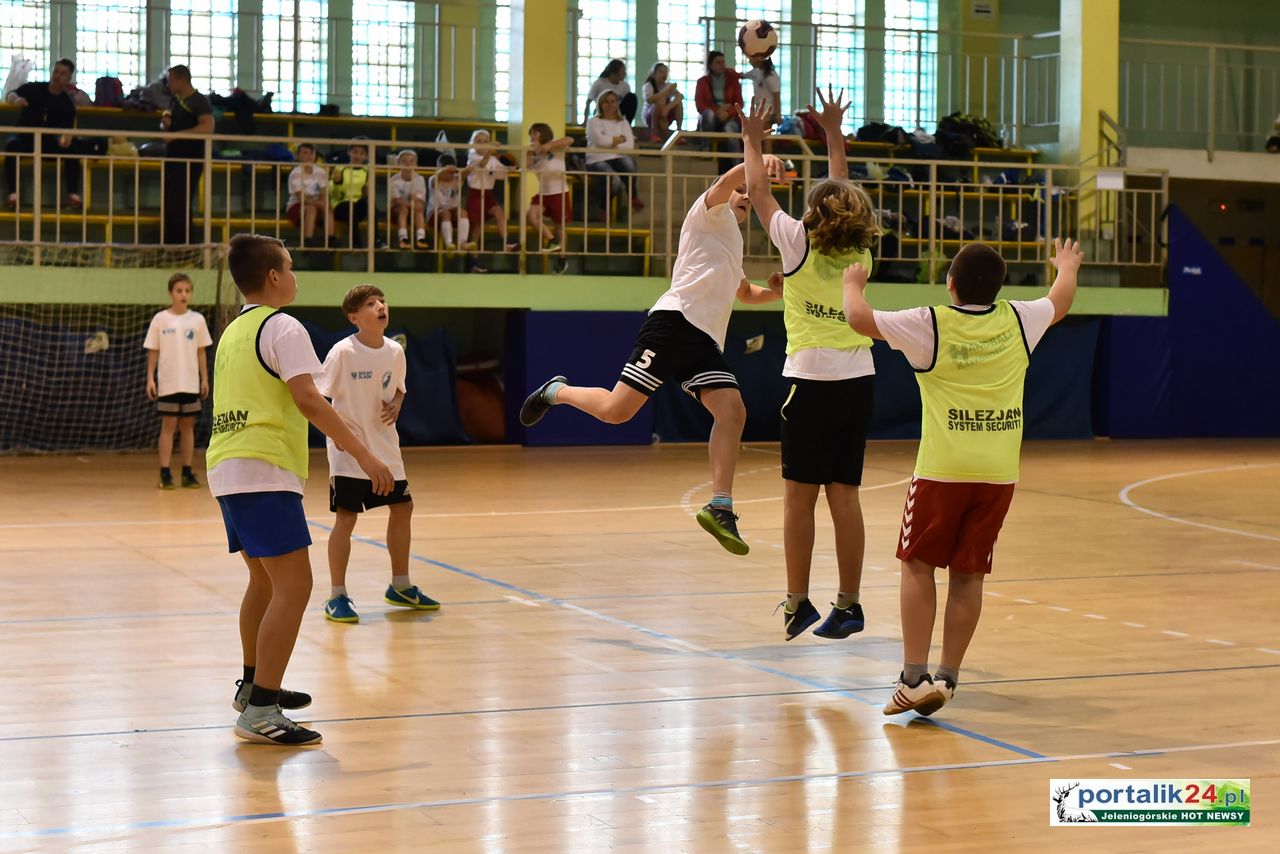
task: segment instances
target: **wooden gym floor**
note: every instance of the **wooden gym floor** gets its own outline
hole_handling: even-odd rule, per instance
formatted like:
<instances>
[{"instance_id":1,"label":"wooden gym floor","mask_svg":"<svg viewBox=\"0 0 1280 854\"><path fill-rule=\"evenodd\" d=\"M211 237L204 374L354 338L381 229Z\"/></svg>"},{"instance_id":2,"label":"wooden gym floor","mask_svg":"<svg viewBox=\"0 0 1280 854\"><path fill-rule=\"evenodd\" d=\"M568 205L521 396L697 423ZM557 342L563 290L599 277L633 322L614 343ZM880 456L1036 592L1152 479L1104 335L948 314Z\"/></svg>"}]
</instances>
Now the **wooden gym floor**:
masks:
<instances>
[{"instance_id":1,"label":"wooden gym floor","mask_svg":"<svg viewBox=\"0 0 1280 854\"><path fill-rule=\"evenodd\" d=\"M1272 851L1280 819L1280 621L1280 442L1031 443L958 695L933 721L880 715L901 657L894 541L914 444L872 443L863 494L869 541L862 597L869 628L846 641L781 640L781 512L777 446L746 447L735 491L752 554L738 559L721 550L689 517L709 492L702 446L529 450L512 447L407 451L416 504L413 577L445 606L436 616L391 610L380 602L388 577L383 510L360 523L348 585L363 618L355 627L325 622L327 497L323 457L316 457L307 500L314 536L315 595L286 682L317 697L300 717L324 732L323 746L302 751L242 744L232 734L231 692L240 671L235 619L246 571L226 549L216 505L206 491L157 491L151 455L0 459L0 592L4 679L0 708L0 850L326 852L442 850L499 852L698 851ZM1215 778L1253 778L1253 828L1048 828L1049 779L1066 777ZM812 598L824 610L836 590L829 519L820 519Z\"/></svg>"}]
</instances>

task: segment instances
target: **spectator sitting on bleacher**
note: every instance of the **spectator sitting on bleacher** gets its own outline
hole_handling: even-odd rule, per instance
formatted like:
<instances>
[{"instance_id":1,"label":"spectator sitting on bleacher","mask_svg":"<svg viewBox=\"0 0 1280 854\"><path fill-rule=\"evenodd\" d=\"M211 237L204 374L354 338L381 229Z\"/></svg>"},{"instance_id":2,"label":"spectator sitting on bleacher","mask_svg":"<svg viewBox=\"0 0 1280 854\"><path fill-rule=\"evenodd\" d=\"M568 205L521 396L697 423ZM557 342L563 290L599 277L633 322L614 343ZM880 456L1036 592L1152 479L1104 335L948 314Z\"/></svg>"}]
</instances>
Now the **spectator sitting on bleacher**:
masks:
<instances>
[{"instance_id":1,"label":"spectator sitting on bleacher","mask_svg":"<svg viewBox=\"0 0 1280 854\"><path fill-rule=\"evenodd\" d=\"M429 248L425 227L426 182L417 171L418 157L415 151L406 148L396 157L400 170L391 176L389 184L390 213L396 219L398 230L398 246L402 249L410 249L414 245L409 241L408 222L411 212L417 246L422 249Z\"/></svg>"},{"instance_id":2,"label":"spectator sitting on bleacher","mask_svg":"<svg viewBox=\"0 0 1280 854\"><path fill-rule=\"evenodd\" d=\"M367 222L368 208L369 171L367 167L368 149L366 145L354 140L348 149L349 165L338 165L333 168L329 190L334 220L349 224L349 244L358 248L364 246L364 232L363 223ZM374 242L381 243L380 238Z\"/></svg>"},{"instance_id":3,"label":"spectator sitting on bleacher","mask_svg":"<svg viewBox=\"0 0 1280 854\"><path fill-rule=\"evenodd\" d=\"M322 225L325 246L333 246L333 222L328 202L329 175L324 167L316 164L316 151L314 145L305 142L298 145L296 153L299 164L290 172L288 180L289 197L286 218L300 229L303 246L314 245L315 231L318 220Z\"/></svg>"},{"instance_id":4,"label":"spectator sitting on bleacher","mask_svg":"<svg viewBox=\"0 0 1280 854\"><path fill-rule=\"evenodd\" d=\"M619 100L619 109L629 122L634 122L637 111L637 98L626 81L627 69L626 65L622 60L612 59L606 66L598 79L593 83L588 92L584 113L584 122L589 121L593 102L597 105L597 115L599 100L605 92L613 92Z\"/></svg>"},{"instance_id":5,"label":"spectator sitting on bleacher","mask_svg":"<svg viewBox=\"0 0 1280 854\"><path fill-rule=\"evenodd\" d=\"M506 251L515 251L519 249L519 243L508 240L507 218L500 199L495 193L496 184L499 179L505 180L509 168L498 158L497 149L488 131L478 128L471 136L466 171L468 189L466 207L473 228L479 229L480 242L483 243L485 221L487 216L494 220L495 229Z\"/></svg>"},{"instance_id":6,"label":"spectator sitting on bleacher","mask_svg":"<svg viewBox=\"0 0 1280 854\"><path fill-rule=\"evenodd\" d=\"M5 94L6 102L21 108L17 124L24 127L59 128L73 129L76 119L76 108L68 89L75 67L71 60L64 58L55 63L49 82L28 82ZM80 208L83 200L79 194L81 178L81 165L78 158L65 155L62 159L66 205L71 208ZM5 156L4 171L10 208L18 205L17 179L19 156ZM44 155L69 154L73 140L71 134L62 134L57 137L45 136L42 143ZM8 153L34 152L34 134L19 134L10 138L4 149Z\"/></svg>"},{"instance_id":7,"label":"spectator sitting on bleacher","mask_svg":"<svg viewBox=\"0 0 1280 854\"><path fill-rule=\"evenodd\" d=\"M724 55L721 51L711 51L708 56L707 67L708 73L697 81L695 93L695 104L699 114L698 130L705 132L725 132L737 135L742 131L734 110L743 106L741 83L742 75L734 69L726 67ZM742 141L736 137L721 141L723 149L741 151Z\"/></svg>"},{"instance_id":8,"label":"spectator sitting on bleacher","mask_svg":"<svg viewBox=\"0 0 1280 854\"><path fill-rule=\"evenodd\" d=\"M646 125L654 139L665 138L672 122L676 125L677 130L681 128L683 115L682 104L684 96L678 91L676 83L669 80L669 69L665 63L658 62L653 65L642 89L645 102L643 114Z\"/></svg>"},{"instance_id":9,"label":"spectator sitting on bleacher","mask_svg":"<svg viewBox=\"0 0 1280 854\"><path fill-rule=\"evenodd\" d=\"M462 175L452 154L440 154L437 160L437 170L427 182L428 211L427 222L433 232L439 232L443 240L443 247L446 252L452 252L460 244L464 250L471 251L477 246L469 240L470 221L467 212L460 207ZM454 238L454 227L457 226L457 244Z\"/></svg>"},{"instance_id":10,"label":"spectator sitting on bleacher","mask_svg":"<svg viewBox=\"0 0 1280 854\"><path fill-rule=\"evenodd\" d=\"M617 96L612 92L605 92L597 103L597 115L591 118L586 127L588 146L593 149L634 150L635 142L631 125L620 115ZM632 208L637 211L645 207L635 187L634 175L638 170L636 162L632 157L621 153L591 152L586 155L586 167L589 172L609 174L603 193L603 218L609 216L611 198L623 192L624 186L631 199Z\"/></svg>"},{"instance_id":11,"label":"spectator sitting on bleacher","mask_svg":"<svg viewBox=\"0 0 1280 854\"><path fill-rule=\"evenodd\" d=\"M547 252L561 251L563 256L566 241L565 232L567 221L573 218L572 204L566 181L565 151L573 142L567 135L556 139L550 125L538 121L530 127L527 165L538 177L538 194L532 198L528 212L528 223L540 236L541 250ZM544 215L550 218L555 225L555 232L551 231L544 223Z\"/></svg>"}]
</instances>

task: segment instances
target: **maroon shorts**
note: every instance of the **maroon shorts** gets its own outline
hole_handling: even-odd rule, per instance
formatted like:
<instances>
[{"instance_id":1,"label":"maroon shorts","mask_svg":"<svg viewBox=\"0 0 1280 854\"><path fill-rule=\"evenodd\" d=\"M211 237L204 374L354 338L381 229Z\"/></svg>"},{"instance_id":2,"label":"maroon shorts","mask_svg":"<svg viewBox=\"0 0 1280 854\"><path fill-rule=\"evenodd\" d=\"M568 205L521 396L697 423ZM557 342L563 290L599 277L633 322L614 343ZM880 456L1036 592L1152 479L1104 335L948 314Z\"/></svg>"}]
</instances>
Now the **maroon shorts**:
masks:
<instances>
[{"instance_id":1,"label":"maroon shorts","mask_svg":"<svg viewBox=\"0 0 1280 854\"><path fill-rule=\"evenodd\" d=\"M301 215L301 203L294 203L287 208L286 215L286 219L296 226L300 225Z\"/></svg>"},{"instance_id":2,"label":"maroon shorts","mask_svg":"<svg viewBox=\"0 0 1280 854\"><path fill-rule=\"evenodd\" d=\"M551 219L553 223L564 224L573 219L573 212L572 199L567 193L544 195L540 194L534 197L531 203L542 207L545 215Z\"/></svg>"},{"instance_id":3,"label":"maroon shorts","mask_svg":"<svg viewBox=\"0 0 1280 854\"><path fill-rule=\"evenodd\" d=\"M916 560L933 567L948 567L955 572L990 574L994 548L1014 493L1015 484L995 484L972 482L943 482L912 477L906 501L900 533L897 557L905 561Z\"/></svg>"},{"instance_id":4,"label":"maroon shorts","mask_svg":"<svg viewBox=\"0 0 1280 854\"><path fill-rule=\"evenodd\" d=\"M476 229L486 220L489 211L492 207L501 205L501 200L493 190L481 190L473 188L468 188L466 204L469 218Z\"/></svg>"}]
</instances>

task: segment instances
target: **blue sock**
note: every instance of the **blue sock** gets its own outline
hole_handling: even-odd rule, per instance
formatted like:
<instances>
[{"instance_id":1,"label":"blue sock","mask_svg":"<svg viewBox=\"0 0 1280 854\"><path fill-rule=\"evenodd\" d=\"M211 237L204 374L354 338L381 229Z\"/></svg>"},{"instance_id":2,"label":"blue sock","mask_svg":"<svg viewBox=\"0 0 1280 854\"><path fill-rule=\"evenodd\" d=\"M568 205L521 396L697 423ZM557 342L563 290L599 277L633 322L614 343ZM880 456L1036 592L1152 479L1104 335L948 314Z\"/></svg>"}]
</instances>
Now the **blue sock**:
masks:
<instances>
[{"instance_id":1,"label":"blue sock","mask_svg":"<svg viewBox=\"0 0 1280 854\"><path fill-rule=\"evenodd\" d=\"M732 496L728 493L718 493L713 493L710 503L711 506L720 509L732 510L733 506Z\"/></svg>"},{"instance_id":2,"label":"blue sock","mask_svg":"<svg viewBox=\"0 0 1280 854\"><path fill-rule=\"evenodd\" d=\"M565 388L567 384L563 382L554 382L549 384L543 394L544 400L549 404L556 405L556 396L561 389Z\"/></svg>"}]
</instances>

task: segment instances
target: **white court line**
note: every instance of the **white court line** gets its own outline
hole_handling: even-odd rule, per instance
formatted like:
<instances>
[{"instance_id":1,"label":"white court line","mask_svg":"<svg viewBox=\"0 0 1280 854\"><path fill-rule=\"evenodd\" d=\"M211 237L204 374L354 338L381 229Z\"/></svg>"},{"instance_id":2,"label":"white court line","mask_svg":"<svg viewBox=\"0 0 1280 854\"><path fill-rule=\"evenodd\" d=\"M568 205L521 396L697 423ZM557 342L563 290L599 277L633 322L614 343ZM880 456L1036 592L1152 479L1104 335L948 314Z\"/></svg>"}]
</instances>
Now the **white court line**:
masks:
<instances>
[{"instance_id":1,"label":"white court line","mask_svg":"<svg viewBox=\"0 0 1280 854\"><path fill-rule=\"evenodd\" d=\"M1280 655L1280 650L1278 650L1267 648L1263 648L1259 647L1254 649L1261 652L1271 654Z\"/></svg>"},{"instance_id":2,"label":"white court line","mask_svg":"<svg viewBox=\"0 0 1280 854\"><path fill-rule=\"evenodd\" d=\"M1129 627L1143 629L1141 628L1146 628L1146 625L1144 624L1133 622L1123 622L1122 625Z\"/></svg>"},{"instance_id":3,"label":"white court line","mask_svg":"<svg viewBox=\"0 0 1280 854\"><path fill-rule=\"evenodd\" d=\"M1188 633L1172 630L1162 630L1162 633L1173 637L1177 637L1182 638L1189 637Z\"/></svg>"},{"instance_id":4,"label":"white court line","mask_svg":"<svg viewBox=\"0 0 1280 854\"><path fill-rule=\"evenodd\" d=\"M1019 598L1014 601L1021 604L1026 604L1031 605L1038 604L1037 600L1033 600L1024 598Z\"/></svg>"},{"instance_id":5,"label":"white court line","mask_svg":"<svg viewBox=\"0 0 1280 854\"><path fill-rule=\"evenodd\" d=\"M1230 563L1247 566L1251 567L1276 571L1280 571L1280 566L1276 565L1260 563L1252 561L1240 560L1231 560Z\"/></svg>"},{"instance_id":6,"label":"white court line","mask_svg":"<svg viewBox=\"0 0 1280 854\"><path fill-rule=\"evenodd\" d=\"M512 602L531 607L541 607L541 604L515 595L505 594L504 597Z\"/></svg>"},{"instance_id":7,"label":"white court line","mask_svg":"<svg viewBox=\"0 0 1280 854\"><path fill-rule=\"evenodd\" d=\"M1125 765L1121 763L1109 763L1111 768L1112 767L1122 770L1133 770L1130 766Z\"/></svg>"},{"instance_id":8,"label":"white court line","mask_svg":"<svg viewBox=\"0 0 1280 854\"><path fill-rule=\"evenodd\" d=\"M1047 606L1052 610L1065 613L1071 612L1071 608L1060 606Z\"/></svg>"},{"instance_id":9,"label":"white court line","mask_svg":"<svg viewBox=\"0 0 1280 854\"><path fill-rule=\"evenodd\" d=\"M1091 619L1100 620L1104 620L1109 619L1105 616L1096 614L1087 613L1082 615L1083 617Z\"/></svg>"},{"instance_id":10,"label":"white court line","mask_svg":"<svg viewBox=\"0 0 1280 854\"><path fill-rule=\"evenodd\" d=\"M1225 646L1235 646L1236 644L1230 641L1214 639L1208 639L1207 642L1213 644Z\"/></svg>"},{"instance_id":11,"label":"white court line","mask_svg":"<svg viewBox=\"0 0 1280 854\"><path fill-rule=\"evenodd\" d=\"M1165 520L1203 528L1219 532L1276 542L1280 542L1280 537L1259 533L1218 526L1174 516L1138 504L1130 498L1130 494L1134 489L1152 483L1189 476L1235 471L1254 470L1262 468L1276 468L1279 464L1240 465L1180 472L1149 478L1129 484L1119 491L1119 498L1123 503L1133 509Z\"/></svg>"}]
</instances>

